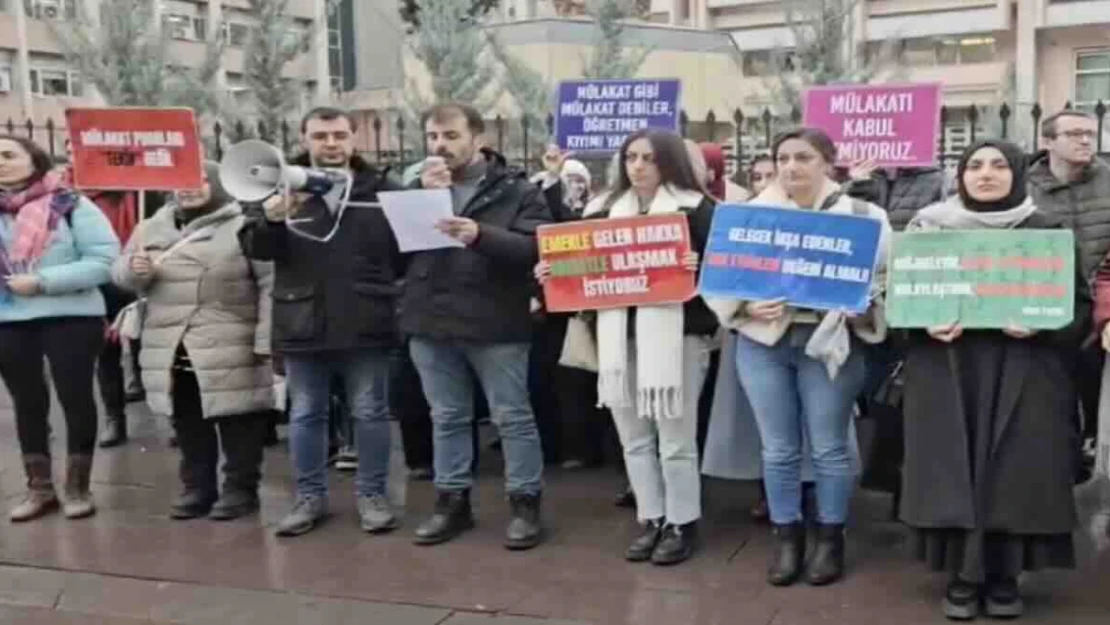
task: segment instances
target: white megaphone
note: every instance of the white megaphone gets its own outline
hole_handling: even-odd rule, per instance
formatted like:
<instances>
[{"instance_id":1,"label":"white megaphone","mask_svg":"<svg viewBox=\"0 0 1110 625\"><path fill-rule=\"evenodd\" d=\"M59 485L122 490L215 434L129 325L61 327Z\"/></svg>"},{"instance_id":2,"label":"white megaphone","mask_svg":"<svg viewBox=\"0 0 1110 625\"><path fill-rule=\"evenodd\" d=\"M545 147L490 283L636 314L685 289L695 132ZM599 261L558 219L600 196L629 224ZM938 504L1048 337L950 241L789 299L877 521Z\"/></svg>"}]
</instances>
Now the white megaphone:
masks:
<instances>
[{"instance_id":1,"label":"white megaphone","mask_svg":"<svg viewBox=\"0 0 1110 625\"><path fill-rule=\"evenodd\" d=\"M220 178L223 186L230 195L240 202L259 202L284 189L306 193L316 196L326 196L338 186L348 186L349 178L345 173L303 167L287 164L280 150L274 146L260 140L248 140L230 146L220 164Z\"/></svg>"}]
</instances>

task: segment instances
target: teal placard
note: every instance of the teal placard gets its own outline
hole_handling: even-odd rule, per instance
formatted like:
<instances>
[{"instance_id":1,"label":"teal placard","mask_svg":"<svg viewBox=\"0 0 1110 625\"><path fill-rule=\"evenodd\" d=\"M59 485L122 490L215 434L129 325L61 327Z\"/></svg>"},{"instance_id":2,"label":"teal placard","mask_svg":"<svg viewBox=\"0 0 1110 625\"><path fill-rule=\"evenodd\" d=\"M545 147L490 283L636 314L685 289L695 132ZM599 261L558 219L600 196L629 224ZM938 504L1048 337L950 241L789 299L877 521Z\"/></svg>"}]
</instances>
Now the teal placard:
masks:
<instances>
[{"instance_id":1,"label":"teal placard","mask_svg":"<svg viewBox=\"0 0 1110 625\"><path fill-rule=\"evenodd\" d=\"M892 328L924 328L958 322L965 328L1001 329L1011 325L1032 329L1057 329L1069 324L1074 316L1075 258L1073 234L1065 230L973 230L900 233L895 235L888 270L886 314Z\"/></svg>"}]
</instances>

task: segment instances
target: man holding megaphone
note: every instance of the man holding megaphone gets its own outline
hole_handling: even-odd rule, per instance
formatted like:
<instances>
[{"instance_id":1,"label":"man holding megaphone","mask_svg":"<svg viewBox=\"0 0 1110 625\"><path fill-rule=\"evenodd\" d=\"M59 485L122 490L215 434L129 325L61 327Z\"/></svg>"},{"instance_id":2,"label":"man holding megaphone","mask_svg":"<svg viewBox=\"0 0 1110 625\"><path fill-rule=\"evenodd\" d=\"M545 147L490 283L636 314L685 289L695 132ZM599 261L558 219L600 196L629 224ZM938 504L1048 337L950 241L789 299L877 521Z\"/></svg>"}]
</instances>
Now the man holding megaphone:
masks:
<instances>
[{"instance_id":1,"label":"man holding megaphone","mask_svg":"<svg viewBox=\"0 0 1110 625\"><path fill-rule=\"evenodd\" d=\"M507 166L502 156L480 148L485 122L471 106L443 103L425 113L422 122L428 154L416 186L449 190L454 214L438 223L439 230L461 242L464 246L417 252L411 258L401 302L401 329L410 339L410 350L432 412L435 484L438 495L433 515L416 529L416 544L430 545L448 541L474 525L470 501L474 399L471 372L476 374L488 400L492 419L499 429L505 460L505 476L512 517L505 536L505 547L524 550L541 543L540 502L542 487L543 453L526 386L532 323L529 301L535 287L529 271L538 258L535 228L553 219L543 198L521 171Z\"/></svg>"},{"instance_id":2,"label":"man holding megaphone","mask_svg":"<svg viewBox=\"0 0 1110 625\"><path fill-rule=\"evenodd\" d=\"M355 119L333 107L311 110L301 122L301 144L307 153L288 165L272 147L239 144L230 149L221 166L228 190L246 205L247 221L238 235L246 256L275 262L272 341L285 366L290 404L290 446L296 482L296 504L277 526L278 536L297 536L311 530L328 515L327 464L330 383L334 376L342 380L354 427L358 464L355 485L361 527L369 533L387 532L398 525L386 492L390 450L387 392L390 350L397 345L394 310L403 257L382 211L375 203L379 191L397 189L400 185L354 154Z\"/></svg>"}]
</instances>

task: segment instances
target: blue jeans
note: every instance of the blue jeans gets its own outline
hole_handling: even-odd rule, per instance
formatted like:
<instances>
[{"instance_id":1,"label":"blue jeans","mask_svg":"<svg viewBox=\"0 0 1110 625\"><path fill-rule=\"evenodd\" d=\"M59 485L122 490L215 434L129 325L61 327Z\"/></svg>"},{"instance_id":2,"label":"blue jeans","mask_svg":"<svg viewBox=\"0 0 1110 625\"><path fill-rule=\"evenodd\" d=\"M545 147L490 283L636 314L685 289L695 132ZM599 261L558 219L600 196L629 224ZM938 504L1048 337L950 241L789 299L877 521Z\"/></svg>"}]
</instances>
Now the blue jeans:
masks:
<instances>
[{"instance_id":1,"label":"blue jeans","mask_svg":"<svg viewBox=\"0 0 1110 625\"><path fill-rule=\"evenodd\" d=\"M474 389L471 369L476 374L488 400L492 420L499 432L505 459L506 491L510 494L538 494L542 489L543 455L537 427L530 403L527 384L529 344L460 342L413 338L410 343L412 359L419 373L426 398L430 404L433 424L435 486L438 490L453 491L469 489L473 483L472 467L473 451Z\"/></svg>"},{"instance_id":2,"label":"blue jeans","mask_svg":"<svg viewBox=\"0 0 1110 625\"><path fill-rule=\"evenodd\" d=\"M360 349L344 351L285 355L285 365L290 403L290 443L298 496L326 496L330 392L332 377L337 376L342 382L350 417L354 424L354 442L359 452L355 487L357 496L385 495L386 491L391 445L387 387L389 368L388 350Z\"/></svg>"},{"instance_id":3,"label":"blue jeans","mask_svg":"<svg viewBox=\"0 0 1110 625\"><path fill-rule=\"evenodd\" d=\"M805 346L814 326L793 326L776 345L769 347L740 335L737 341L736 355L739 378L753 409L762 444L763 473L772 523L783 525L801 521L801 471L804 428L810 446L816 483L818 521L823 524L840 524L846 521L856 473L849 451L849 425L855 400L865 381L866 371L864 356L856 344L835 379L830 380L824 364L805 355Z\"/></svg>"}]
</instances>

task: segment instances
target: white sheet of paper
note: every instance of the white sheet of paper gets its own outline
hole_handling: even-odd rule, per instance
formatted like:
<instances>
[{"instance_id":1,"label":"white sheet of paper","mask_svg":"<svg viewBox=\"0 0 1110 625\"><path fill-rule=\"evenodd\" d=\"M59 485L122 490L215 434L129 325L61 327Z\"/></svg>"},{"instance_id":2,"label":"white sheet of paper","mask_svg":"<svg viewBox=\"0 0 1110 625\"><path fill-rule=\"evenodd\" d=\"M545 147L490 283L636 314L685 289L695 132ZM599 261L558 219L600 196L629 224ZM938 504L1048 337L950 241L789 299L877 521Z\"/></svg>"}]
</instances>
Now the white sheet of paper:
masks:
<instances>
[{"instance_id":1,"label":"white sheet of paper","mask_svg":"<svg viewBox=\"0 0 1110 625\"><path fill-rule=\"evenodd\" d=\"M446 189L423 189L417 190L379 192L378 197L385 215L396 237L401 252L410 252L455 247L464 247L463 243L442 233L435 228L435 224L441 220L453 216L450 191Z\"/></svg>"}]
</instances>

